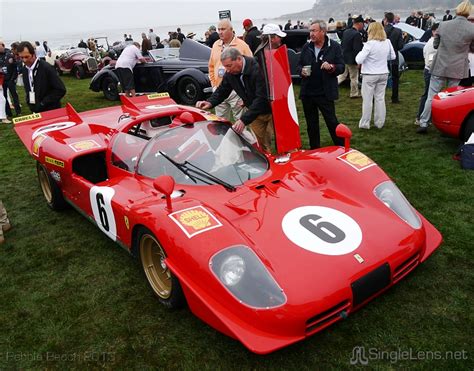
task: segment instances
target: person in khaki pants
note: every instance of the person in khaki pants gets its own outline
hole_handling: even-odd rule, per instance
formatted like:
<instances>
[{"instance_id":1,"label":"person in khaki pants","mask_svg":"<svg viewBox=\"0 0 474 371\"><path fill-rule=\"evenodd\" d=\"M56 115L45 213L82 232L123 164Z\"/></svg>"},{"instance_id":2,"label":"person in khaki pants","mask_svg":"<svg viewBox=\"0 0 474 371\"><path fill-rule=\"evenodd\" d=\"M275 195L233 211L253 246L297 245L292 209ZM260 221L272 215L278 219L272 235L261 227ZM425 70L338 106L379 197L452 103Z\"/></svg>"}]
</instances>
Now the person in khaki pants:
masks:
<instances>
[{"instance_id":1,"label":"person in khaki pants","mask_svg":"<svg viewBox=\"0 0 474 371\"><path fill-rule=\"evenodd\" d=\"M4 242L4 237L3 232L5 232L11 229L11 225L7 216L7 213L2 201L0 199L0 244Z\"/></svg>"}]
</instances>

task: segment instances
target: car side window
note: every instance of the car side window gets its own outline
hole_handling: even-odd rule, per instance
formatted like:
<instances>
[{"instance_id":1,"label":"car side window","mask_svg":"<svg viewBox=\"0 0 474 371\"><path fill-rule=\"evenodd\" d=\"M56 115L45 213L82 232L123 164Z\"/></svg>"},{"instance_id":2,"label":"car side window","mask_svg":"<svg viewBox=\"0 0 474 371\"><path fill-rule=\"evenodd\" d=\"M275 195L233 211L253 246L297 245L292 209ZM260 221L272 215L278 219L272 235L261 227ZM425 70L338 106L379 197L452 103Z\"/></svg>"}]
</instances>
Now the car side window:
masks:
<instances>
[{"instance_id":1,"label":"car side window","mask_svg":"<svg viewBox=\"0 0 474 371\"><path fill-rule=\"evenodd\" d=\"M112 156L111 161L113 165L130 172L134 172L137 161L139 156L147 141L146 139L126 133L119 133L116 137L112 149Z\"/></svg>"}]
</instances>

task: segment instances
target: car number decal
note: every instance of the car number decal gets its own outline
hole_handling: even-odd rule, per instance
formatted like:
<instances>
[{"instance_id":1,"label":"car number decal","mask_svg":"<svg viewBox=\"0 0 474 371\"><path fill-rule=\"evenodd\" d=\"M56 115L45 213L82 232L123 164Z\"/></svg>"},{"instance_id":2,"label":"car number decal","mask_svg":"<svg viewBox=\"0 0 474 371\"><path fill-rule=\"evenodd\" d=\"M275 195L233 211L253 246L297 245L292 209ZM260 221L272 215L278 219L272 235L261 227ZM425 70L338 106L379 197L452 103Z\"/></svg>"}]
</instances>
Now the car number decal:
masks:
<instances>
[{"instance_id":1,"label":"car number decal","mask_svg":"<svg viewBox=\"0 0 474 371\"><path fill-rule=\"evenodd\" d=\"M94 218L99 228L110 238L115 241L117 232L116 228L116 224L114 214L112 207L112 199L115 193L114 189L109 187L105 187L93 186L90 191L90 201L93 213Z\"/></svg>"},{"instance_id":2,"label":"car number decal","mask_svg":"<svg viewBox=\"0 0 474 371\"><path fill-rule=\"evenodd\" d=\"M212 215L209 211L202 206L198 206L194 207L185 209L169 214L169 216L180 228L184 232L189 239L196 235L215 228L222 226L222 225L216 217Z\"/></svg>"},{"instance_id":3,"label":"car number decal","mask_svg":"<svg viewBox=\"0 0 474 371\"><path fill-rule=\"evenodd\" d=\"M32 140L36 139L39 135L58 130L66 129L75 125L77 124L74 122L58 122L60 123L56 123L44 126L39 128L34 132L32 136Z\"/></svg>"},{"instance_id":4,"label":"car number decal","mask_svg":"<svg viewBox=\"0 0 474 371\"><path fill-rule=\"evenodd\" d=\"M362 240L362 232L358 224L351 217L340 211L331 208L319 206L304 206L289 211L284 217L282 221L282 228L288 239L300 247L309 251L325 255L342 255L350 253L358 248Z\"/></svg>"},{"instance_id":5,"label":"car number decal","mask_svg":"<svg viewBox=\"0 0 474 371\"><path fill-rule=\"evenodd\" d=\"M368 157L362 153L356 150L352 150L336 157L346 163L358 171L362 171L368 168L376 165L377 164Z\"/></svg>"}]
</instances>

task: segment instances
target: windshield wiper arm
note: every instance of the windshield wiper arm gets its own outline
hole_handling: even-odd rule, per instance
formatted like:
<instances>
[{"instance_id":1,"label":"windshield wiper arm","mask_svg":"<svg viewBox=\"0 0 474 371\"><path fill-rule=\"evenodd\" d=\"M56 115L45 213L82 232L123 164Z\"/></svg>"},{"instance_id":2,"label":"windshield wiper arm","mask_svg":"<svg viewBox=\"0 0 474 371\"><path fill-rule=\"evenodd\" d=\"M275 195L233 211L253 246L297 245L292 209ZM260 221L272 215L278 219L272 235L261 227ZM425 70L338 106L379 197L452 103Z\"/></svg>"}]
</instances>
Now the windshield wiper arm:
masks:
<instances>
[{"instance_id":1,"label":"windshield wiper arm","mask_svg":"<svg viewBox=\"0 0 474 371\"><path fill-rule=\"evenodd\" d=\"M192 167L193 168L187 168L187 170L192 172L198 175L205 177L205 178L225 187L227 190L231 191L235 191L236 187L219 178L200 168L192 163L188 162L190 161L186 161L185 160L184 165L188 165Z\"/></svg>"},{"instance_id":2,"label":"windshield wiper arm","mask_svg":"<svg viewBox=\"0 0 474 371\"><path fill-rule=\"evenodd\" d=\"M196 178L188 173L190 169L183 163L180 163L176 161L170 157L164 152L160 150L161 151L157 151L170 162L177 168L187 176L195 183L197 183Z\"/></svg>"}]
</instances>

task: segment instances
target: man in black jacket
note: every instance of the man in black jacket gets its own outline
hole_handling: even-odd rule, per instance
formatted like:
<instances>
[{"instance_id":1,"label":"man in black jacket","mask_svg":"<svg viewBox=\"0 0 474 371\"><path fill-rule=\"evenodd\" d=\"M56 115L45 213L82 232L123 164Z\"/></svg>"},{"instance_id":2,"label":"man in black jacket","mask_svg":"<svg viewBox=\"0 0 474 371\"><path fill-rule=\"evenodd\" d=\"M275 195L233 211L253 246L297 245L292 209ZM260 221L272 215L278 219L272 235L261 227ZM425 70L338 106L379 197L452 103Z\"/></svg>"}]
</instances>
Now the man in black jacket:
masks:
<instances>
[{"instance_id":1,"label":"man in black jacket","mask_svg":"<svg viewBox=\"0 0 474 371\"><path fill-rule=\"evenodd\" d=\"M233 128L239 134L244 130L245 126L249 125L255 134L260 145L263 149L269 152L271 151L271 126L273 123L271 109L266 93L265 80L262 75L258 64L254 58L243 56L237 48L225 48L221 55L221 61L226 70L222 82L207 101L198 101L195 106L202 109L210 109L223 102L230 94L234 90L242 100L245 108L244 112L240 118L234 123Z\"/></svg>"},{"instance_id":2,"label":"man in black jacket","mask_svg":"<svg viewBox=\"0 0 474 371\"><path fill-rule=\"evenodd\" d=\"M361 51L363 47L361 31L364 26L364 18L360 15L353 19L353 26L344 31L341 45L342 47L342 51L345 64L345 72L338 76L338 82L340 83L344 81L349 74L350 82L350 98L358 98L360 97L358 85L359 81L359 68L355 60L355 56Z\"/></svg>"},{"instance_id":3,"label":"man in black jacket","mask_svg":"<svg viewBox=\"0 0 474 371\"><path fill-rule=\"evenodd\" d=\"M26 100L32 112L36 113L59 108L61 107L60 99L66 94L66 89L62 81L53 67L45 61L40 60L36 57L34 48L30 42L21 42L18 46L18 53L25 66L23 67L22 72L23 79L26 96Z\"/></svg>"},{"instance_id":4,"label":"man in black jacket","mask_svg":"<svg viewBox=\"0 0 474 371\"><path fill-rule=\"evenodd\" d=\"M334 144L337 145L343 145L343 139L336 136L335 129L339 122L336 116L335 109L335 102L338 98L338 85L337 76L344 72L344 62L340 45L330 39L326 36L327 28L327 24L323 21L313 21L310 27L310 41L303 46L298 64L298 72L302 77L300 95L302 101L310 143L310 148L315 149L320 147L319 110L323 116Z\"/></svg>"},{"instance_id":5,"label":"man in black jacket","mask_svg":"<svg viewBox=\"0 0 474 371\"><path fill-rule=\"evenodd\" d=\"M390 40L396 55L396 58L390 62L392 81L392 98L391 96L392 103L400 103L399 98L399 59L398 52L404 47L402 32L400 29L393 26L394 18L394 14L391 12L386 12L384 20L384 28L388 39Z\"/></svg>"},{"instance_id":6,"label":"man in black jacket","mask_svg":"<svg viewBox=\"0 0 474 371\"><path fill-rule=\"evenodd\" d=\"M248 45L252 52L252 53L256 53L255 52L260 43L260 32L257 28L257 27L253 25L252 21L249 19L245 19L243 22L243 27L245 31L244 36L244 40Z\"/></svg>"},{"instance_id":7,"label":"man in black jacket","mask_svg":"<svg viewBox=\"0 0 474 371\"><path fill-rule=\"evenodd\" d=\"M0 40L0 73L4 73L3 92L6 101L5 110L7 118L13 115L10 105L8 101L8 91L11 94L16 113L16 115L21 115L21 107L19 102L19 98L16 89L16 83L18 75L18 67L16 58L15 54L17 50L10 50L6 48L4 42ZM14 47L15 43L11 45Z\"/></svg>"}]
</instances>

